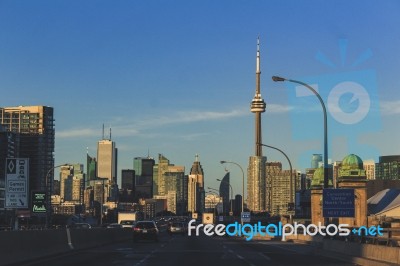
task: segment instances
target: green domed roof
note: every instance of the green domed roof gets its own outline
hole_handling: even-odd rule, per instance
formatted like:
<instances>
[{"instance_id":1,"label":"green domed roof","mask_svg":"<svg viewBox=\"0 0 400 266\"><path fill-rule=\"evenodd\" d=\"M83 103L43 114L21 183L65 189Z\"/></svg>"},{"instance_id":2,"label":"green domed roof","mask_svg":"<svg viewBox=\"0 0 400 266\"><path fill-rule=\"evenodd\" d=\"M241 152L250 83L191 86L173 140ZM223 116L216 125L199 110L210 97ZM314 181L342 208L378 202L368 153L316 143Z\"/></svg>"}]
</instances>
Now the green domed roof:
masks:
<instances>
[{"instance_id":1,"label":"green domed roof","mask_svg":"<svg viewBox=\"0 0 400 266\"><path fill-rule=\"evenodd\" d=\"M356 169L363 169L363 163L362 159L358 156L354 154L349 154L351 155L347 155L342 161L342 167L345 166L347 167L345 168Z\"/></svg>"},{"instance_id":2,"label":"green domed roof","mask_svg":"<svg viewBox=\"0 0 400 266\"><path fill-rule=\"evenodd\" d=\"M322 167L318 168L314 172L311 184L311 188L316 188L323 187L324 185L324 168ZM330 186L332 186L332 181L330 178L328 184Z\"/></svg>"}]
</instances>

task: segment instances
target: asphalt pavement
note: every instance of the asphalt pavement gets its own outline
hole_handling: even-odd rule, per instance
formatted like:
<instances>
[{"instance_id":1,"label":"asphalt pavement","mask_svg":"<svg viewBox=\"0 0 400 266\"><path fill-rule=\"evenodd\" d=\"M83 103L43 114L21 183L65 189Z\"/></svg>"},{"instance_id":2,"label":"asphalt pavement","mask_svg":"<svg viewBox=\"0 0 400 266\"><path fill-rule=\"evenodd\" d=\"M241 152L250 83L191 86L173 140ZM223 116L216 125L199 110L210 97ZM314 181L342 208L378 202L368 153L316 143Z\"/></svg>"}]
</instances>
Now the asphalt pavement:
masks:
<instances>
[{"instance_id":1,"label":"asphalt pavement","mask_svg":"<svg viewBox=\"0 0 400 266\"><path fill-rule=\"evenodd\" d=\"M152 266L160 265L165 266L188 265L195 266L214 265L223 266L227 265L231 266L282 265L286 266L295 265L355 265L332 258L322 256L318 254L318 249L312 246L278 241L246 241L242 238L232 237L219 237L176 235L170 236L165 232L161 232L159 238L158 242L146 240L135 243L131 240L90 249L75 251L65 254L26 263L18 264L18 266L26 266L53 265L62 266L79 265L108 266L112 265L125 266Z\"/></svg>"}]
</instances>

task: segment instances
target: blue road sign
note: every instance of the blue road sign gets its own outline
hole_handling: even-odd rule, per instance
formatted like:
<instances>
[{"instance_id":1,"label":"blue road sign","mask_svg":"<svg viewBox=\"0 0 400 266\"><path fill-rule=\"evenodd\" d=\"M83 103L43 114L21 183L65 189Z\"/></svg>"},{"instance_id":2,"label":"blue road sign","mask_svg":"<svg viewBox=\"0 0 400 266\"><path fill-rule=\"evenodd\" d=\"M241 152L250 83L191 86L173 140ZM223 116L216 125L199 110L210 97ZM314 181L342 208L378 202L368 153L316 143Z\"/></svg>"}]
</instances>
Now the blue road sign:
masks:
<instances>
[{"instance_id":1,"label":"blue road sign","mask_svg":"<svg viewBox=\"0 0 400 266\"><path fill-rule=\"evenodd\" d=\"M354 189L323 189L323 217L328 218L333 217L337 218L338 217L355 217L354 197L355 199L354 193Z\"/></svg>"}]
</instances>

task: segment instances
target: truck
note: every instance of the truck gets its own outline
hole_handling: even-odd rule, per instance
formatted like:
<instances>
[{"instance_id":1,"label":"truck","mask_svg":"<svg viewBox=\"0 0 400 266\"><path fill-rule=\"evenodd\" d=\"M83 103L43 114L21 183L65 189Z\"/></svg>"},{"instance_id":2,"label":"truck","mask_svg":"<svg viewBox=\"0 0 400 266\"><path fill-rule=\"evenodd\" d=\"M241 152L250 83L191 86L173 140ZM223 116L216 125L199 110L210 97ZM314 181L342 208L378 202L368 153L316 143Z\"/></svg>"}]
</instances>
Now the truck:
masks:
<instances>
[{"instance_id":1,"label":"truck","mask_svg":"<svg viewBox=\"0 0 400 266\"><path fill-rule=\"evenodd\" d=\"M135 224L138 221L143 220L143 213L139 212L135 211L137 212L119 212L118 215L118 223L123 225L122 226L125 228L132 228Z\"/></svg>"}]
</instances>

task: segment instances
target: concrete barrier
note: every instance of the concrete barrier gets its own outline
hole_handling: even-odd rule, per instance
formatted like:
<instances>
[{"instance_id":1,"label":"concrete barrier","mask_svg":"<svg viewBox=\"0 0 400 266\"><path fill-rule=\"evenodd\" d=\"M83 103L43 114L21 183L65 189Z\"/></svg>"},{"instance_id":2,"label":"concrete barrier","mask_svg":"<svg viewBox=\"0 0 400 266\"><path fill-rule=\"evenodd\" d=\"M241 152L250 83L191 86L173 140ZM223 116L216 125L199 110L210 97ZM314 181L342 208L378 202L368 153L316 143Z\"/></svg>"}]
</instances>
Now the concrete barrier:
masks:
<instances>
[{"instance_id":1,"label":"concrete barrier","mask_svg":"<svg viewBox=\"0 0 400 266\"><path fill-rule=\"evenodd\" d=\"M94 228L92 229L69 229L49 230L15 231L0 231L0 265L6 265L59 254L65 253L73 250L89 248L124 240L131 239L132 235L131 231L123 229L112 229Z\"/></svg>"},{"instance_id":2,"label":"concrete barrier","mask_svg":"<svg viewBox=\"0 0 400 266\"><path fill-rule=\"evenodd\" d=\"M333 240L325 239L323 242L323 249L327 251L337 252L343 254L350 256L370 259L380 261L392 263L400 265L400 247L390 247L377 245L367 244L360 244L356 243Z\"/></svg>"}]
</instances>

